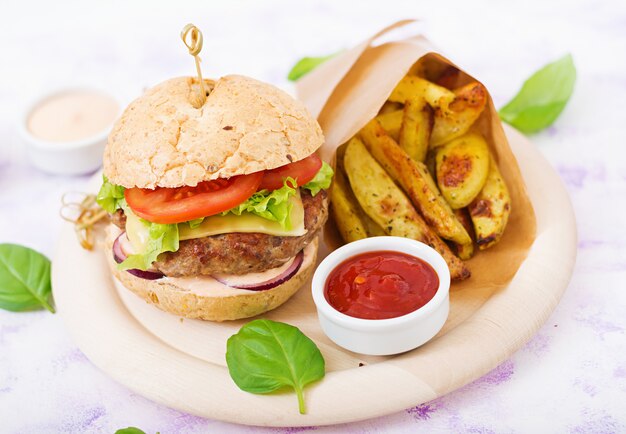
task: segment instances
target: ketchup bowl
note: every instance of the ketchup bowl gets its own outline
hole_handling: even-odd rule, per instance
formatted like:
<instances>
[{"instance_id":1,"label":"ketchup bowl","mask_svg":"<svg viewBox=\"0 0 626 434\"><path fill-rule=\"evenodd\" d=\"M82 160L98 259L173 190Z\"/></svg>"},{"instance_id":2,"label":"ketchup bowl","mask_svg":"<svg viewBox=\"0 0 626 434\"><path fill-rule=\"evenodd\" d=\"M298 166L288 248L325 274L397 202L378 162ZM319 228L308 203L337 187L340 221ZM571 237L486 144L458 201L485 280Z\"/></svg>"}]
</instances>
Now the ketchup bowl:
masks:
<instances>
[{"instance_id":1,"label":"ketchup bowl","mask_svg":"<svg viewBox=\"0 0 626 434\"><path fill-rule=\"evenodd\" d=\"M449 307L450 272L445 260L438 252L424 243L406 238L386 236L362 239L345 245L328 255L319 265L314 274L312 282L312 294L322 329L329 338L338 345L352 352L370 355L388 355L406 352L426 343L440 331L448 317Z\"/></svg>"}]
</instances>

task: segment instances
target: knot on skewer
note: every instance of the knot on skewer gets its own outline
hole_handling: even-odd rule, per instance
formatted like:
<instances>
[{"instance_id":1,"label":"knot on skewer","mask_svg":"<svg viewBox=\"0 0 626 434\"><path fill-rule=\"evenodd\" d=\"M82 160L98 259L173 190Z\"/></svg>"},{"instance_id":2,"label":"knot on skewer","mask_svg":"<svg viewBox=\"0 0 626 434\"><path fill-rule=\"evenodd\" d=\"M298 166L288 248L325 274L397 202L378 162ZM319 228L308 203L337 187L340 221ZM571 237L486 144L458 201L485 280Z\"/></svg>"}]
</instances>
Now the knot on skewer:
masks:
<instances>
[{"instance_id":1,"label":"knot on skewer","mask_svg":"<svg viewBox=\"0 0 626 434\"><path fill-rule=\"evenodd\" d=\"M60 216L65 220L74 224L75 231L78 239L82 247L87 250L92 250L94 246L94 225L107 216L107 212L96 203L96 195L79 192L68 192L63 195L61 200L62 204L60 211Z\"/></svg>"},{"instance_id":2,"label":"knot on skewer","mask_svg":"<svg viewBox=\"0 0 626 434\"><path fill-rule=\"evenodd\" d=\"M200 64L201 60L199 56L203 43L203 39L202 32L194 25L190 23L185 26L181 32L181 38L188 50L189 54L194 57L199 85L195 92L193 92L190 98L192 105L196 108L200 108L205 102L208 93L203 79Z\"/></svg>"}]
</instances>

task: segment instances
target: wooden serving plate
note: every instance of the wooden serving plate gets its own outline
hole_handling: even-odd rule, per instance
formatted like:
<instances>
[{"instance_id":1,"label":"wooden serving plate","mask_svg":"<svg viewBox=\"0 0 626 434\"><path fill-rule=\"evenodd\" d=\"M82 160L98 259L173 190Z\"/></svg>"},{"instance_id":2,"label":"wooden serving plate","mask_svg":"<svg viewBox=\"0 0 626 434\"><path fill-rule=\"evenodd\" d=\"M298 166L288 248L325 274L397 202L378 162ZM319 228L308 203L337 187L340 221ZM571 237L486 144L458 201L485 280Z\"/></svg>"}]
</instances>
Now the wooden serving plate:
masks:
<instances>
[{"instance_id":1,"label":"wooden serving plate","mask_svg":"<svg viewBox=\"0 0 626 434\"><path fill-rule=\"evenodd\" d=\"M560 179L536 147L517 131L507 128L507 135L522 172L536 213L537 235L527 257L508 286L496 292L476 291L474 298L452 293L450 317L441 333L426 345L402 355L391 357L368 357L348 352L333 344L320 329L308 285L287 303L264 317L286 322L298 327L318 344L327 362L327 376L305 390L308 414L299 415L295 395L289 393L254 395L239 390L229 376L225 362L226 339L248 321L215 323L184 319L165 313L146 303L124 288L117 288L107 267L103 250L88 252L79 247L71 224L63 226L53 263L52 278L56 305L76 343L93 363L117 381L139 394L165 405L196 415L242 424L269 426L308 426L351 422L396 412L453 391L490 371L528 341L553 311L569 282L576 256L576 227L570 200Z\"/></svg>"}]
</instances>

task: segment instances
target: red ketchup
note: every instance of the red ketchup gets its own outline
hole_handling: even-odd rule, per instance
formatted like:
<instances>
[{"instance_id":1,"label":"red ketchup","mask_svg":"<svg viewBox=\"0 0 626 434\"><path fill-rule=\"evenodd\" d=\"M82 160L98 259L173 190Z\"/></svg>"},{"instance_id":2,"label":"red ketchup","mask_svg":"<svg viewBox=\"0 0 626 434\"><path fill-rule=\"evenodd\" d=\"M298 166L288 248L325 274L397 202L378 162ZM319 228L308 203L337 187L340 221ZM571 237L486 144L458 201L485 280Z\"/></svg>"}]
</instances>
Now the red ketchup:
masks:
<instances>
[{"instance_id":1,"label":"red ketchup","mask_svg":"<svg viewBox=\"0 0 626 434\"><path fill-rule=\"evenodd\" d=\"M376 251L357 255L339 264L330 274L326 281L324 293L328 303L340 312L353 317L365 319L387 319L402 316L421 308L433 298L439 286L439 279L434 269L423 260L403 253L390 251Z\"/></svg>"}]
</instances>

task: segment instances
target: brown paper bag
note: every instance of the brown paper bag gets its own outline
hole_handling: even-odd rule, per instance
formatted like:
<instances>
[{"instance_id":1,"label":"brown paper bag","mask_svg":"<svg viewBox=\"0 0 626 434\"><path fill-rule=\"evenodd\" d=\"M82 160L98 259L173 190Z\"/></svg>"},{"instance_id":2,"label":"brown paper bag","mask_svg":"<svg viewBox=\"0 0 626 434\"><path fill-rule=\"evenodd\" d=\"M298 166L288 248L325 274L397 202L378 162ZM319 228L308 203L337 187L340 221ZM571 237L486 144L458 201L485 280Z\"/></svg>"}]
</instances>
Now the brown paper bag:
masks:
<instances>
[{"instance_id":1,"label":"brown paper bag","mask_svg":"<svg viewBox=\"0 0 626 434\"><path fill-rule=\"evenodd\" d=\"M374 45L376 39L412 22L408 19L389 26L357 46L331 59L297 82L298 96L318 118L327 140L320 152L324 160L333 162L336 148L346 142L376 115L396 85L420 58L431 75L456 65L437 53L428 40L418 33L400 40ZM488 105L477 121L476 126L486 139L490 147L510 191L512 210L506 231L498 245L484 251L478 251L467 263L473 275L470 279L453 285L453 322L457 324L486 301L495 290L505 287L511 280L525 258L535 238L536 226L534 210L527 194L524 182L514 155L511 150L490 96L488 96ZM329 251L343 244L332 221L325 229L324 240ZM477 80L461 70L453 87L457 87ZM464 304L464 315L454 315L455 302ZM454 325L447 324L446 329Z\"/></svg>"}]
</instances>

